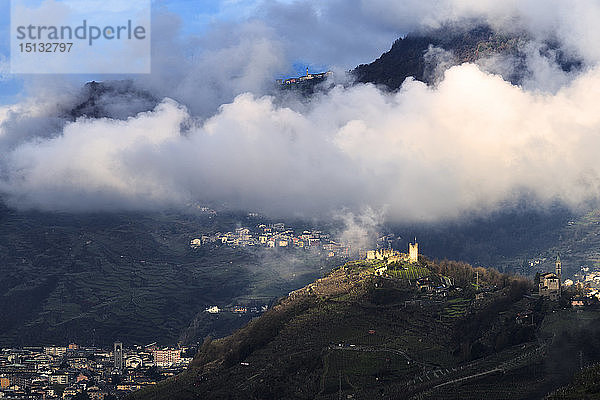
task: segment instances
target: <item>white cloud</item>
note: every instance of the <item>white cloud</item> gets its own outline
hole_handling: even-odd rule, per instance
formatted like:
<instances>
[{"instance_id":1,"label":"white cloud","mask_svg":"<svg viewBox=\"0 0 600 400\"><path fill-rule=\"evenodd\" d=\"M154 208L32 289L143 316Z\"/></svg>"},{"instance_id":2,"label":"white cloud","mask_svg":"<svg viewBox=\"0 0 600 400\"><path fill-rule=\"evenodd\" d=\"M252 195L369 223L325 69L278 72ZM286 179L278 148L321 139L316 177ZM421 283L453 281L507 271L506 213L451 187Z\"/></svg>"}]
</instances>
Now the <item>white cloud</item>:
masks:
<instances>
[{"instance_id":1,"label":"white cloud","mask_svg":"<svg viewBox=\"0 0 600 400\"><path fill-rule=\"evenodd\" d=\"M163 100L155 110L124 121L83 119L63 126L49 100L34 113L25 106L6 112L0 133L0 190L13 206L59 210L140 209L182 206L195 199L287 215L336 214L341 208L358 216L364 209L385 210L386 217L398 220L434 220L458 217L464 212L492 210L525 193L542 203L560 200L575 207L598 199L600 170L596 153L600 143L600 117L596 110L600 91L599 55L592 44L599 35L591 17L599 10L597 4L527 1L511 2L440 0L436 7L424 7L422 2L360 1L317 3L308 0L290 3L264 1L255 19L239 24L216 24L207 35L181 42L177 33L180 20L167 14L155 19L154 74L135 82ZM526 28L538 39L528 46L526 63L531 73L520 88L470 63L450 68L433 88L409 79L397 93L385 93L371 85L339 86L327 94L318 94L310 100L267 97L275 74L301 53L311 60L323 59L342 66L392 40L389 32L444 22L448 15L456 20L478 16L505 28L509 21ZM567 49L585 58L586 68L580 73L563 73L550 58L539 56L539 42L556 35ZM511 60L487 59L480 62L488 71L503 71ZM39 97L49 99L47 93L61 93L61 81Z\"/></svg>"},{"instance_id":2,"label":"white cloud","mask_svg":"<svg viewBox=\"0 0 600 400\"><path fill-rule=\"evenodd\" d=\"M596 101L600 93L600 69L591 70L554 94L527 91L480 70L474 65L467 64L451 68L436 88L408 80L398 94L386 94L370 85L334 89L330 94L317 96L304 113L275 105L272 98L242 94L206 122L192 121L184 108L167 99L156 110L125 121L83 119L66 126L61 136L27 142L7 153L5 177L0 187L12 203L52 209L135 208L183 205L192 200L226 202L230 205L286 214L328 213L343 208L354 211L368 207L387 210L387 217L404 220L431 220L456 217L473 210L492 210L523 191L546 203L559 199L574 206L597 199L600 193L600 168L596 160L596 150L600 145L600 117L596 111ZM181 126L191 127L182 133Z\"/></svg>"}]
</instances>

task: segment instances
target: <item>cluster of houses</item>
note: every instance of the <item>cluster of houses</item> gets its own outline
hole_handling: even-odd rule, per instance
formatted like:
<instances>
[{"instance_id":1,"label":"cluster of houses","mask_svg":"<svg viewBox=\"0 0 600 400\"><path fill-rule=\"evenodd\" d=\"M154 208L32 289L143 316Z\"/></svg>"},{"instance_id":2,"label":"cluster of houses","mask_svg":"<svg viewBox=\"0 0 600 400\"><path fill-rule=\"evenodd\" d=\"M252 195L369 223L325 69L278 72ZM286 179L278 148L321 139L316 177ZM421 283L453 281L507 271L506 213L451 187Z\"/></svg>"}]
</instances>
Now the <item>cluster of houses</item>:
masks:
<instances>
[{"instance_id":1,"label":"cluster of houses","mask_svg":"<svg viewBox=\"0 0 600 400\"><path fill-rule=\"evenodd\" d=\"M92 400L116 399L126 393L140 389L145 386L154 385L159 381L175 375L184 370L191 361L192 357L183 357L187 348L161 348L154 344L126 349L120 342L116 342L111 350L75 345L14 348L0 350L0 398L13 399L69 399L84 394Z\"/></svg>"},{"instance_id":2,"label":"cluster of houses","mask_svg":"<svg viewBox=\"0 0 600 400\"><path fill-rule=\"evenodd\" d=\"M565 280L564 286L574 286L581 294L580 298L574 300L576 302L575 306L582 306L588 304L591 300L596 301L600 300L600 269L593 269L583 266L574 276L574 280Z\"/></svg>"},{"instance_id":3,"label":"cluster of houses","mask_svg":"<svg viewBox=\"0 0 600 400\"><path fill-rule=\"evenodd\" d=\"M205 309L205 312L211 314L217 314L225 312L228 312L236 314L255 314L259 315L265 312L270 308L265 304L260 306L254 305L250 306L246 305L236 305L231 307L221 308L215 305Z\"/></svg>"},{"instance_id":4,"label":"cluster of houses","mask_svg":"<svg viewBox=\"0 0 600 400\"><path fill-rule=\"evenodd\" d=\"M298 234L292 229L287 228L283 223L277 223L275 224L260 224L256 226L254 230L244 227L238 228L233 231L224 233L218 232L212 235L203 235L190 241L190 246L195 249L208 244L220 244L232 247L249 247L309 249L323 252L329 257L349 257L350 248L331 239L330 235L318 230L305 230Z\"/></svg>"},{"instance_id":5,"label":"cluster of houses","mask_svg":"<svg viewBox=\"0 0 600 400\"><path fill-rule=\"evenodd\" d=\"M303 82L315 80L323 80L332 75L333 73L332 71L310 74L308 66L306 69L306 75L298 77L289 78L284 80L285 79L278 79L276 82L281 85L290 85L297 84Z\"/></svg>"}]
</instances>

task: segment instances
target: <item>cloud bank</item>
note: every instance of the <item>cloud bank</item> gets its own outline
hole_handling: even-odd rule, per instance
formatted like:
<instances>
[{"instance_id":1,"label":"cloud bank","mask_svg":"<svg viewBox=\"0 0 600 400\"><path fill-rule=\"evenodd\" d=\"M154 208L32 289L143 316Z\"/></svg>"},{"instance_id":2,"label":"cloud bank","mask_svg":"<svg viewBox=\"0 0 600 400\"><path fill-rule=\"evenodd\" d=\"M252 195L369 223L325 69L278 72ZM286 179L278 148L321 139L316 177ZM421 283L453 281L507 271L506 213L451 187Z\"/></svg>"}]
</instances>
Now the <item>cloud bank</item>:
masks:
<instances>
[{"instance_id":1,"label":"cloud bank","mask_svg":"<svg viewBox=\"0 0 600 400\"><path fill-rule=\"evenodd\" d=\"M458 217L467 212L488 212L526 194L541 204L561 201L574 207L597 202L600 192L600 166L596 155L600 145L600 115L596 110L600 95L600 55L593 43L600 35L592 16L599 14L600 6L578 1L568 7L559 1L522 1L516 2L471 1L404 2L356 0L323 4L308 1L289 3L264 1L253 18L235 26L217 23L207 35L193 39L193 51L176 37L178 19L168 14L155 19L155 28L165 32L154 46L154 73L135 82L161 99L155 109L120 119L79 119L68 122L55 118L55 103L27 102L1 110L0 152L0 191L10 206L69 211L148 209L185 206L196 202L256 210L269 214L301 216L334 215L340 210L385 210L385 218L404 221L431 221ZM488 20L498 29L526 29L533 38L527 62L533 75L521 86L514 86L495 73L498 63L465 64L448 69L433 87L408 79L397 93L388 93L368 84L336 87L309 100L280 98L269 94L273 77L303 51L312 61L322 57L330 64L346 67L353 54L364 54L378 47L365 44L369 41L392 42L391 34L453 21L460 22L473 18ZM545 39L558 40L562 48L585 60L582 72L564 73L551 57L542 57L537 46ZM353 22L367 31L354 33L349 27Z\"/></svg>"}]
</instances>

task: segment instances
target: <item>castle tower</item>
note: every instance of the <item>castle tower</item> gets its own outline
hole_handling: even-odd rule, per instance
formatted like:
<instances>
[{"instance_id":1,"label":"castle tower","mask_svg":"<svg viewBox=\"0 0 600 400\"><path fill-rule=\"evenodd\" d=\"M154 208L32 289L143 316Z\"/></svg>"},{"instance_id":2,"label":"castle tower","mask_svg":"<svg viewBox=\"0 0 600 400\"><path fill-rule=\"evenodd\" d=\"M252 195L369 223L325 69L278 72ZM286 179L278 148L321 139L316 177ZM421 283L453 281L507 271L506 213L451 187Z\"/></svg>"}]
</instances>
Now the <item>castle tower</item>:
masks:
<instances>
[{"instance_id":1,"label":"castle tower","mask_svg":"<svg viewBox=\"0 0 600 400\"><path fill-rule=\"evenodd\" d=\"M409 243L409 260L412 264L414 261L414 263L418 262L418 244L415 237L415 243Z\"/></svg>"},{"instance_id":2,"label":"castle tower","mask_svg":"<svg viewBox=\"0 0 600 400\"><path fill-rule=\"evenodd\" d=\"M122 342L115 342L114 345L114 368L120 371L123 369L123 346Z\"/></svg>"},{"instance_id":3,"label":"castle tower","mask_svg":"<svg viewBox=\"0 0 600 400\"><path fill-rule=\"evenodd\" d=\"M559 282L559 288L561 284L562 265L559 254L557 254L557 257L555 265L555 272L558 278Z\"/></svg>"}]
</instances>

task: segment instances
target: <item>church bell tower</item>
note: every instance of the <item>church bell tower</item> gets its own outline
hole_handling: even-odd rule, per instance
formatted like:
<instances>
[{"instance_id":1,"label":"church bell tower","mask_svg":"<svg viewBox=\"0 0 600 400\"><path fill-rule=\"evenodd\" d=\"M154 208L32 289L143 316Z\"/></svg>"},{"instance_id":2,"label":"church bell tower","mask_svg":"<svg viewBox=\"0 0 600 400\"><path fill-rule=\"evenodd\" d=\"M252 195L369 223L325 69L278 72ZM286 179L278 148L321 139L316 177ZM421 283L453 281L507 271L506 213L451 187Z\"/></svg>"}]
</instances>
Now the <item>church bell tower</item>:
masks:
<instances>
[{"instance_id":1,"label":"church bell tower","mask_svg":"<svg viewBox=\"0 0 600 400\"><path fill-rule=\"evenodd\" d=\"M559 287L560 287L562 280L561 281L562 269L562 265L559 254L557 254L557 257L555 265L555 274L557 275L559 282Z\"/></svg>"}]
</instances>

